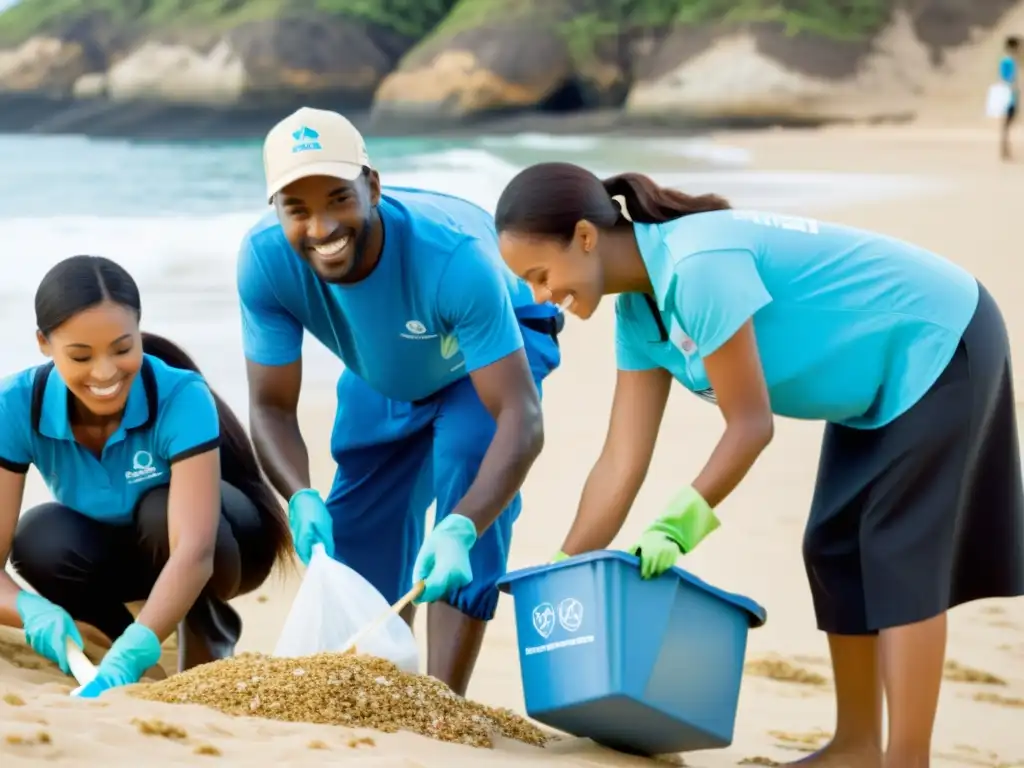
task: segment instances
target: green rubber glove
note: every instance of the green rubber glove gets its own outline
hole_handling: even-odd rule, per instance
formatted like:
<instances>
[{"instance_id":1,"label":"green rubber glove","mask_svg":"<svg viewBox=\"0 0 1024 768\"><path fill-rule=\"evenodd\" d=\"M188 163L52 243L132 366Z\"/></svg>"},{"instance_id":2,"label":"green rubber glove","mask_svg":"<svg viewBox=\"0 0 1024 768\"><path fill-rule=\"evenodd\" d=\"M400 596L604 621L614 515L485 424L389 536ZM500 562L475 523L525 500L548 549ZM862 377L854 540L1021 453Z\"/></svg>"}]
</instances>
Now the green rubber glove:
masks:
<instances>
[{"instance_id":1,"label":"green rubber glove","mask_svg":"<svg viewBox=\"0 0 1024 768\"><path fill-rule=\"evenodd\" d=\"M136 683L149 668L159 662L162 652L161 643L155 634L147 626L134 622L125 631L112 645L98 666L96 678L81 689L77 695L82 698L95 698L108 689Z\"/></svg>"},{"instance_id":2,"label":"green rubber glove","mask_svg":"<svg viewBox=\"0 0 1024 768\"><path fill-rule=\"evenodd\" d=\"M303 489L295 493L291 498L288 505L289 523L297 553L303 564L308 566L312 555L313 547L317 544L322 544L328 556L334 557L333 521L319 493L313 489Z\"/></svg>"},{"instance_id":3,"label":"green rubber glove","mask_svg":"<svg viewBox=\"0 0 1024 768\"><path fill-rule=\"evenodd\" d=\"M65 674L70 674L67 652L66 640L69 638L82 649L84 646L81 636L70 614L63 608L39 595L22 590L18 594L16 600L16 609L22 621L26 638L33 650L56 663Z\"/></svg>"},{"instance_id":4,"label":"green rubber glove","mask_svg":"<svg viewBox=\"0 0 1024 768\"><path fill-rule=\"evenodd\" d=\"M426 585L419 597L414 601L418 604L429 603L443 599L452 592L469 584L473 578L470 556L470 552L478 537L475 525L468 517L453 513L448 515L437 524L420 549L414 564L413 582L424 581Z\"/></svg>"},{"instance_id":5,"label":"green rubber glove","mask_svg":"<svg viewBox=\"0 0 1024 768\"><path fill-rule=\"evenodd\" d=\"M561 562L570 558L570 556L559 550L552 558L550 564L553 564Z\"/></svg>"},{"instance_id":6,"label":"green rubber glove","mask_svg":"<svg viewBox=\"0 0 1024 768\"><path fill-rule=\"evenodd\" d=\"M690 485L671 499L662 516L649 526L629 551L641 558L641 576L646 579L660 575L673 566L678 555L689 553L707 536L719 527L721 523L703 497Z\"/></svg>"}]
</instances>

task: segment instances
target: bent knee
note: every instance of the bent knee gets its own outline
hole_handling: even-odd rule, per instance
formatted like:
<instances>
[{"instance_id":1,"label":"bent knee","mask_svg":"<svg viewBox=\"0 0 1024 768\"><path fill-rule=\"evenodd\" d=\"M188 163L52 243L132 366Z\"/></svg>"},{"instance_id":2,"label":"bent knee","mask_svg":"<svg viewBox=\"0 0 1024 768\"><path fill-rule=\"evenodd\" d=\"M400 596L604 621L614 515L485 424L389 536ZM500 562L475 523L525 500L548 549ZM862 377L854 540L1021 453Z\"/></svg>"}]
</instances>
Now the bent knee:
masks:
<instances>
[{"instance_id":1,"label":"bent knee","mask_svg":"<svg viewBox=\"0 0 1024 768\"><path fill-rule=\"evenodd\" d=\"M478 583L475 579L470 584L448 596L444 601L471 619L482 621L489 621L494 618L497 608L499 596L499 590L493 582Z\"/></svg>"},{"instance_id":2,"label":"bent knee","mask_svg":"<svg viewBox=\"0 0 1024 768\"><path fill-rule=\"evenodd\" d=\"M11 562L16 571L30 581L43 574L52 574L67 564L75 549L76 543L82 540L85 532L78 530L88 522L82 515L56 502L51 502L34 507L23 514L19 520L11 545Z\"/></svg>"}]
</instances>

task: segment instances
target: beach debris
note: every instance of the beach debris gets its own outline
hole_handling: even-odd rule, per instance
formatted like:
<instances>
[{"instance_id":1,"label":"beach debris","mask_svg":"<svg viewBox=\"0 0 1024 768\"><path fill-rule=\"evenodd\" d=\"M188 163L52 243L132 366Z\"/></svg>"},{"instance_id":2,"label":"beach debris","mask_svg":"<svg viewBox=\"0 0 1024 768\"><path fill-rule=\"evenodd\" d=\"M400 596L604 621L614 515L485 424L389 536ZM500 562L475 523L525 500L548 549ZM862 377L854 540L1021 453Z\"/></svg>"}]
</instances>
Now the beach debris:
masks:
<instances>
[{"instance_id":1,"label":"beach debris","mask_svg":"<svg viewBox=\"0 0 1024 768\"><path fill-rule=\"evenodd\" d=\"M4 737L6 743L13 746L22 746L47 745L52 743L52 739L49 733L45 731L39 731L30 736L21 734L9 734Z\"/></svg>"},{"instance_id":2,"label":"beach debris","mask_svg":"<svg viewBox=\"0 0 1024 768\"><path fill-rule=\"evenodd\" d=\"M778 741L777 747L805 752L814 752L825 746L832 737L831 733L818 729L807 733L793 733L775 730L769 731L769 735Z\"/></svg>"},{"instance_id":3,"label":"beach debris","mask_svg":"<svg viewBox=\"0 0 1024 768\"><path fill-rule=\"evenodd\" d=\"M209 744L199 744L193 749L193 753L197 755L214 756L221 756L222 754L220 750L216 746Z\"/></svg>"},{"instance_id":4,"label":"beach debris","mask_svg":"<svg viewBox=\"0 0 1024 768\"><path fill-rule=\"evenodd\" d=\"M993 693L977 693L973 698L974 701L1010 708L1024 708L1024 698L1016 697L1008 697Z\"/></svg>"},{"instance_id":5,"label":"beach debris","mask_svg":"<svg viewBox=\"0 0 1024 768\"><path fill-rule=\"evenodd\" d=\"M782 766L784 764L767 757L761 756L755 756L753 757L744 758L739 761L738 765L774 766Z\"/></svg>"},{"instance_id":6,"label":"beach debris","mask_svg":"<svg viewBox=\"0 0 1024 768\"><path fill-rule=\"evenodd\" d=\"M777 681L812 686L825 686L829 683L827 678L818 673L798 667L785 660L776 658L766 658L750 661L745 665L744 672L749 675L771 679Z\"/></svg>"},{"instance_id":7,"label":"beach debris","mask_svg":"<svg viewBox=\"0 0 1024 768\"><path fill-rule=\"evenodd\" d=\"M328 750L329 746L323 741L318 739L310 741L307 745L307 748L313 750Z\"/></svg>"},{"instance_id":8,"label":"beach debris","mask_svg":"<svg viewBox=\"0 0 1024 768\"><path fill-rule=\"evenodd\" d=\"M3 695L2 700L7 704L11 706L24 706L26 702L22 697L14 693L7 693Z\"/></svg>"},{"instance_id":9,"label":"beach debris","mask_svg":"<svg viewBox=\"0 0 1024 768\"><path fill-rule=\"evenodd\" d=\"M961 664L953 659L945 663L943 676L947 681L1002 686L1008 685L1005 680L993 674Z\"/></svg>"},{"instance_id":10,"label":"beach debris","mask_svg":"<svg viewBox=\"0 0 1024 768\"><path fill-rule=\"evenodd\" d=\"M324 653L301 657L283 658L245 652L235 657L202 665L162 681L133 686L129 691L134 697L152 701L204 705L232 715L253 716L289 722L338 725L354 728L369 728L384 732L410 731L439 740L485 748L492 747L495 734L534 746L544 746L552 737L526 719L508 710L491 708L458 696L445 684L430 676L402 672L393 662L367 655Z\"/></svg>"},{"instance_id":11,"label":"beach debris","mask_svg":"<svg viewBox=\"0 0 1024 768\"><path fill-rule=\"evenodd\" d=\"M131 721L142 735L158 736L174 740L184 740L188 738L188 734L182 727L168 723L159 719L146 719L136 718Z\"/></svg>"}]
</instances>

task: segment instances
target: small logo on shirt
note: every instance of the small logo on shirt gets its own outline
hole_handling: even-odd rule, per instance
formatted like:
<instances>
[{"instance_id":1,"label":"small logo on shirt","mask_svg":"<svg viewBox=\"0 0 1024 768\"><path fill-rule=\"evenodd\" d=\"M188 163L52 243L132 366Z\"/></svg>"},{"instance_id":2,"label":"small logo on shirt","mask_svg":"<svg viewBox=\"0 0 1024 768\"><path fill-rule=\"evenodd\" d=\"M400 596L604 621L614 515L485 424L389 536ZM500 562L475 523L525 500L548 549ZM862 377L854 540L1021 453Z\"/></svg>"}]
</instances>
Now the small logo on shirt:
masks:
<instances>
[{"instance_id":1,"label":"small logo on shirt","mask_svg":"<svg viewBox=\"0 0 1024 768\"><path fill-rule=\"evenodd\" d=\"M153 456L148 451L140 450L135 453L132 462L132 469L125 472L125 477L128 484L135 484L158 478L164 473L153 466L154 462Z\"/></svg>"},{"instance_id":2,"label":"small logo on shirt","mask_svg":"<svg viewBox=\"0 0 1024 768\"><path fill-rule=\"evenodd\" d=\"M441 336L440 350L442 358L448 360L455 356L459 351L459 344L457 338L453 335Z\"/></svg>"},{"instance_id":3,"label":"small logo on shirt","mask_svg":"<svg viewBox=\"0 0 1024 768\"><path fill-rule=\"evenodd\" d=\"M673 318L669 336L671 343L688 357L697 351L697 347L694 341L685 332L679 324L677 320Z\"/></svg>"},{"instance_id":4,"label":"small logo on shirt","mask_svg":"<svg viewBox=\"0 0 1024 768\"><path fill-rule=\"evenodd\" d=\"M415 320L410 320L405 323L406 333L400 334L402 338L413 340L423 340L437 338L437 334L429 334L427 328L422 322Z\"/></svg>"}]
</instances>

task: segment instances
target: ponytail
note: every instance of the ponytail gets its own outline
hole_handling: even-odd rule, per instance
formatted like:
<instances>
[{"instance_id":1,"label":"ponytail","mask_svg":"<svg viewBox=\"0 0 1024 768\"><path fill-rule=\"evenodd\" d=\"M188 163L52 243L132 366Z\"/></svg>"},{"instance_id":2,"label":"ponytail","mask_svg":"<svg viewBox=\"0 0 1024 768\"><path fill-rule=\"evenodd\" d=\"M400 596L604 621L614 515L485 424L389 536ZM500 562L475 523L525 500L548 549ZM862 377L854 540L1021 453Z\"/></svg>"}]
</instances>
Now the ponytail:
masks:
<instances>
[{"instance_id":1,"label":"ponytail","mask_svg":"<svg viewBox=\"0 0 1024 768\"><path fill-rule=\"evenodd\" d=\"M237 488L253 503L257 510L271 544L275 560L283 564L292 563L292 540L288 521L274 493L262 472L252 445L241 423L227 404L210 387L219 415L221 471L223 480ZM144 352L157 358L172 367L201 374L199 368L187 353L170 340L158 335L144 332L142 338Z\"/></svg>"},{"instance_id":2,"label":"ponytail","mask_svg":"<svg viewBox=\"0 0 1024 768\"><path fill-rule=\"evenodd\" d=\"M636 223L655 224L668 222L690 214L731 209L729 202L718 195L708 194L693 196L674 189L660 186L647 176L639 173L630 172L607 178L601 182L609 197L618 204L620 213L625 220Z\"/></svg>"},{"instance_id":3,"label":"ponytail","mask_svg":"<svg viewBox=\"0 0 1024 768\"><path fill-rule=\"evenodd\" d=\"M624 173L602 181L588 170L570 163L553 162L536 164L525 169L515 176L502 193L495 210L495 224L499 233L508 231L523 235L550 238L567 245L574 236L577 224L585 220L602 229L611 229L618 226L630 226L634 223L664 223L690 214L729 209L731 205L724 198L711 194L692 196L677 190L660 186L647 176L637 173Z\"/></svg>"}]
</instances>

